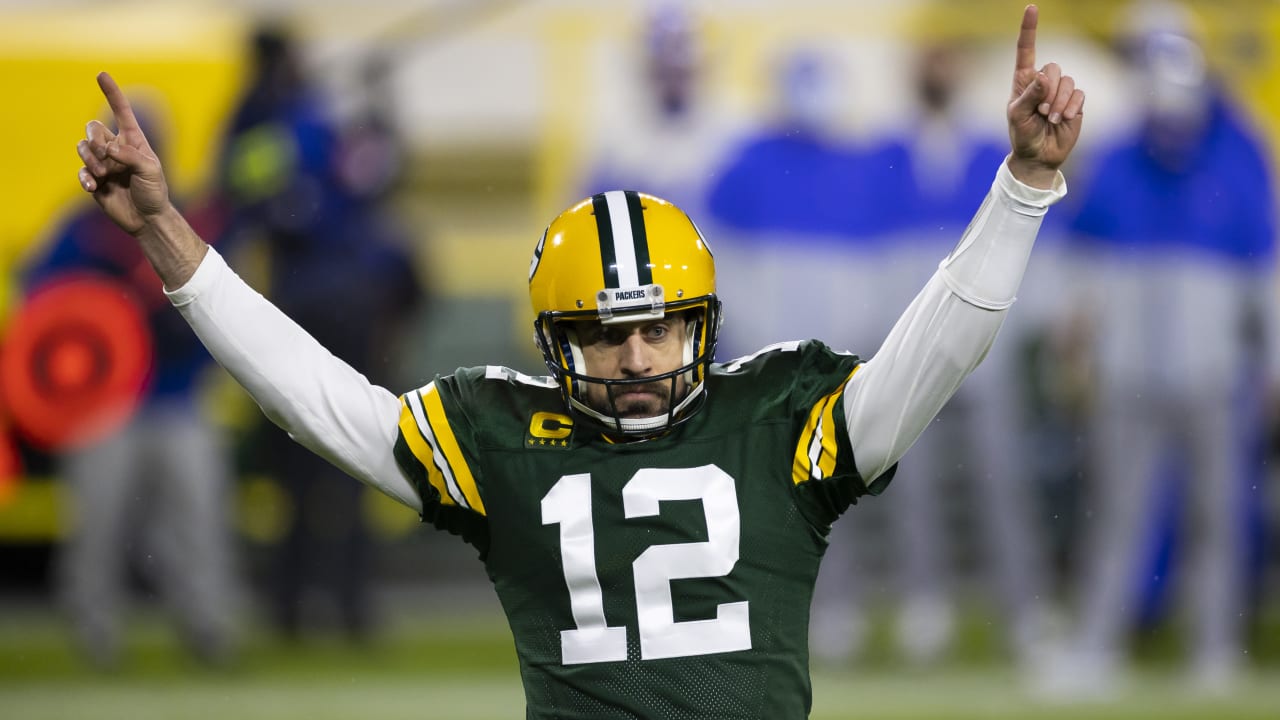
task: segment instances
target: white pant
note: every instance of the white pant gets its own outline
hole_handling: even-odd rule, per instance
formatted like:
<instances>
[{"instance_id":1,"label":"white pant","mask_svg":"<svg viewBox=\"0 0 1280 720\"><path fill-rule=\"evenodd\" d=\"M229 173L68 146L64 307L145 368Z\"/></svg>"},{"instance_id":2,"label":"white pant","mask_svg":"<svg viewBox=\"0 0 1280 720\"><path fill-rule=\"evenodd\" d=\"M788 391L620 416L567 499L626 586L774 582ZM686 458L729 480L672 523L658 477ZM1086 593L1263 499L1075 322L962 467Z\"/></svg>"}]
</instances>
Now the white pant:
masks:
<instances>
[{"instance_id":1,"label":"white pant","mask_svg":"<svg viewBox=\"0 0 1280 720\"><path fill-rule=\"evenodd\" d=\"M1093 426L1096 432L1089 501L1084 514L1084 551L1078 559L1081 567L1079 651L1104 658L1119 658L1139 604L1140 562L1156 516L1159 464L1173 450L1179 450L1186 469L1185 510L1189 531L1185 536L1183 570L1191 613L1190 646L1196 663L1241 658L1244 598L1244 532L1239 523L1244 505L1242 422L1230 398L1218 393L1194 396L1195 378L1187 378L1188 390L1173 392L1113 388L1102 394Z\"/></svg>"},{"instance_id":2,"label":"white pant","mask_svg":"<svg viewBox=\"0 0 1280 720\"><path fill-rule=\"evenodd\" d=\"M131 562L152 580L177 616L191 649L211 661L229 648L238 595L232 565L232 537L228 524L229 463L218 433L196 408L184 403L144 407L123 429L105 440L61 457L61 471L69 487L70 521L60 557L58 582L79 637L94 660L111 663L119 652L120 616L127 589L127 571Z\"/></svg>"}]
</instances>

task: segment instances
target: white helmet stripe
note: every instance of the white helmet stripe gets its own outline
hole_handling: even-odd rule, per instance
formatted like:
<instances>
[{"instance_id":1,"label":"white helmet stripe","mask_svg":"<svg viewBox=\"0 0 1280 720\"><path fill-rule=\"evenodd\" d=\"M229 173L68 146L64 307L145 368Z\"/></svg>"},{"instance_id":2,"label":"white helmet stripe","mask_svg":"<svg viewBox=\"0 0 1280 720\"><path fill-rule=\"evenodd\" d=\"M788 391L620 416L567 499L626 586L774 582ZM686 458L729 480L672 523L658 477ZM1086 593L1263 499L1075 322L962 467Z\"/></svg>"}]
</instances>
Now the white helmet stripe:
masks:
<instances>
[{"instance_id":1,"label":"white helmet stripe","mask_svg":"<svg viewBox=\"0 0 1280 720\"><path fill-rule=\"evenodd\" d=\"M608 209L609 219L612 230L612 236L619 288L633 288L640 285L631 219L624 191L611 191L604 193Z\"/></svg>"}]
</instances>

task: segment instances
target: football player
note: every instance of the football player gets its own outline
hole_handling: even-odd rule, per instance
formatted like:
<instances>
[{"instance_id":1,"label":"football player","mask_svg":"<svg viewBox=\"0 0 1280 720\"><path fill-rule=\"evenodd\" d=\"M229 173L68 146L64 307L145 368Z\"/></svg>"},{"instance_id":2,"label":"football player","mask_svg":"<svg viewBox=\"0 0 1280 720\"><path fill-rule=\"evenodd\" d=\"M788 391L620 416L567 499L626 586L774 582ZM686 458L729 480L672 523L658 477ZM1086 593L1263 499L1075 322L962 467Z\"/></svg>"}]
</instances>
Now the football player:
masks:
<instances>
[{"instance_id":1,"label":"football player","mask_svg":"<svg viewBox=\"0 0 1280 720\"><path fill-rule=\"evenodd\" d=\"M296 440L477 547L510 622L531 718L802 718L811 706L806 633L812 588L831 523L859 497L884 490L901 455L984 355L1010 306L1044 213L1066 191L1059 169L1079 137L1084 96L1056 64L1035 66L1036 7L1028 6L1022 18L1008 119L1012 148L975 220L870 361L832 351L817 341L786 343L722 365L712 362L721 317L712 253L694 223L673 205L643 193L607 192L578 203L553 220L535 249L529 283L540 347L551 375L535 379L498 366L461 370L400 396L370 384L242 282L192 230L169 202L164 174L116 83L104 73L98 81L120 124L118 135L94 121L78 146L81 184L115 221L137 238L177 306L218 360Z\"/></svg>"}]
</instances>

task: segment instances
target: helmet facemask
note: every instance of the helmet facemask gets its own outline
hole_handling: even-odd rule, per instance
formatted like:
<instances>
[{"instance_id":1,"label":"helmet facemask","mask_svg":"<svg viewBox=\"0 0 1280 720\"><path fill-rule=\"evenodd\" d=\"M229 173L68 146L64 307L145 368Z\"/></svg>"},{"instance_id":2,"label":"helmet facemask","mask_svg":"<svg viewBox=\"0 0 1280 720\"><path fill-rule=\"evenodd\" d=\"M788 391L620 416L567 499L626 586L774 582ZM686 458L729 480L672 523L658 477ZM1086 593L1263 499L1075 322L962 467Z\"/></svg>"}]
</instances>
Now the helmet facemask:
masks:
<instances>
[{"instance_id":1,"label":"helmet facemask","mask_svg":"<svg viewBox=\"0 0 1280 720\"><path fill-rule=\"evenodd\" d=\"M680 366L672 370L644 377L626 378L607 378L588 374L580 336L580 325L599 318L595 312L575 313L543 312L535 322L536 341L553 376L559 382L566 404L575 412L600 425L605 432L616 435L645 437L661 433L689 419L705 400L705 377L714 356L715 340L721 317L719 300L711 296L672 305L659 316L646 315L639 318L622 315L601 322L612 324L652 321L673 313L680 313L685 317ZM625 417L617 402L618 395L636 387L665 387L666 411L649 417ZM604 388L604 404L590 400L589 387L593 384Z\"/></svg>"}]
</instances>

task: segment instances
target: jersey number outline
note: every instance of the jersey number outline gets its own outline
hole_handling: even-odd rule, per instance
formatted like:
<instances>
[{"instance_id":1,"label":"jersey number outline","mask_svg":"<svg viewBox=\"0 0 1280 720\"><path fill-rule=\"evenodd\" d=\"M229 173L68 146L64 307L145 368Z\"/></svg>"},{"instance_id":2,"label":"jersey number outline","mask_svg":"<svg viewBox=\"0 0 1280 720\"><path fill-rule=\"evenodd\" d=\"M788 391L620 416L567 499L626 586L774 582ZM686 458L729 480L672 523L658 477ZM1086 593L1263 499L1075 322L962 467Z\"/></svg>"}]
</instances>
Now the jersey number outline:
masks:
<instances>
[{"instance_id":1,"label":"jersey number outline","mask_svg":"<svg viewBox=\"0 0 1280 720\"><path fill-rule=\"evenodd\" d=\"M662 500L700 500L703 505L708 540L704 542L652 545L632 562L641 660L682 657L751 649L748 600L718 604L714 619L675 621L670 581L677 579L724 577L731 572L739 559L740 521L734 479L714 464L688 469L639 469L622 489L625 518L658 516ZM561 631L562 663L566 665L627 660L626 626L609 626L604 614L603 595L596 568L592 514L590 473L562 476L540 502L543 525L559 525L562 562L575 628Z\"/></svg>"}]
</instances>

